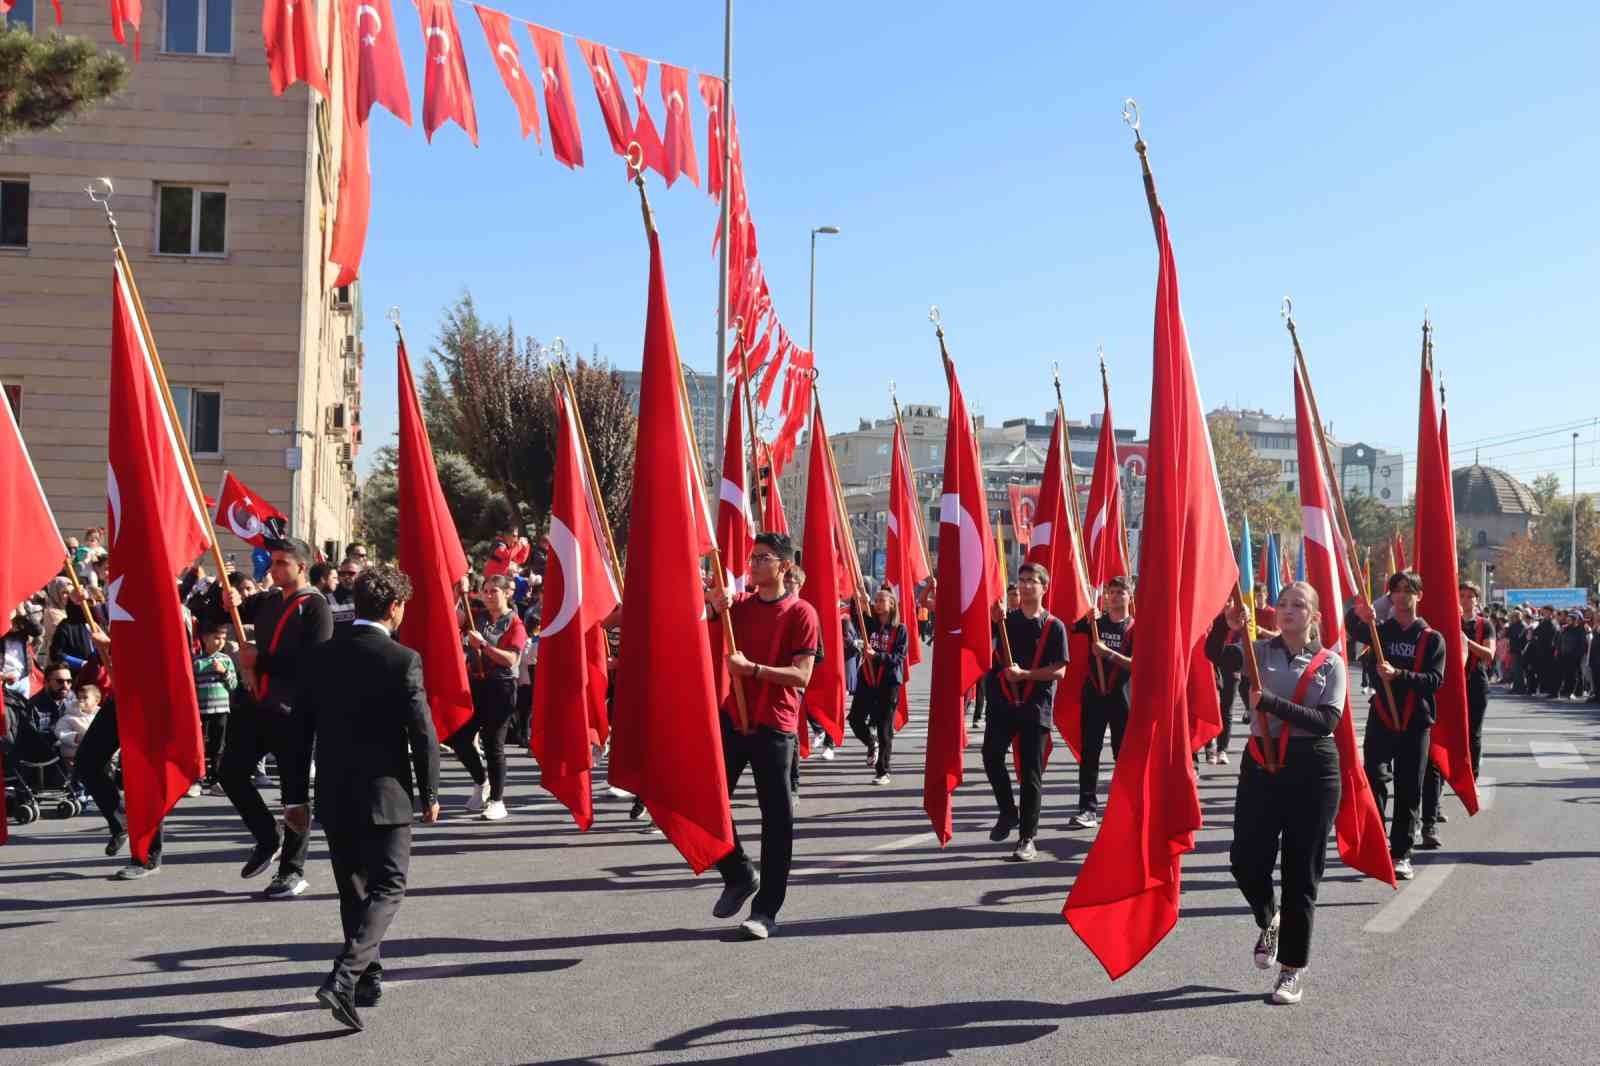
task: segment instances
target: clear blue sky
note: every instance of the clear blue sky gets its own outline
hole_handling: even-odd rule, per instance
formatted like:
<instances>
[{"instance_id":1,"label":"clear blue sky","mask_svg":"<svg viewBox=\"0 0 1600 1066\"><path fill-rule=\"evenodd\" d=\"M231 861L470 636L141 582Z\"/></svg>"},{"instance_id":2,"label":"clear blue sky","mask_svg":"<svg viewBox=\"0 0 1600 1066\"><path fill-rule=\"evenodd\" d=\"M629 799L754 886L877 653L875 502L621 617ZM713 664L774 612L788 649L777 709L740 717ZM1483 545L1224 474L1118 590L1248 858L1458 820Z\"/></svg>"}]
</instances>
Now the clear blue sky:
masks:
<instances>
[{"instance_id":1,"label":"clear blue sky","mask_svg":"<svg viewBox=\"0 0 1600 1066\"><path fill-rule=\"evenodd\" d=\"M927 308L938 303L970 403L992 420L1045 411L1053 360L1062 362L1069 417L1098 410L1095 343L1106 346L1118 423L1146 431L1155 255L1130 134L1118 117L1123 96L1136 96L1175 242L1189 332L1205 399L1292 413L1290 348L1277 309L1291 293L1324 413L1339 436L1407 452L1415 452L1419 320L1426 304L1436 324L1436 356L1447 377L1456 463L1471 462L1471 442L1595 416L1600 219L1594 188L1600 165L1600 27L1592 3L1430 5L1417 13L1392 4L1275 5L1120 4L1089 11L1059 3L779 4L742 0L735 15L735 94L762 257L782 320L804 340L809 228L832 223L844 231L819 247L817 355L832 430L887 412L887 378L897 380L902 403L946 399ZM610 147L576 46L568 42L588 165L571 172L522 139L471 8L457 5L480 119L479 150L451 124L426 143L420 129L423 47L410 5L395 5L419 126L415 130L374 111L374 209L365 266L367 459L395 430L394 364L385 308L401 305L414 352L426 351L442 310L468 288L486 316L636 368L641 350L647 255L637 205ZM698 70L721 71L722 4L713 0L647 4L499 1L512 15ZM691 366L715 365L715 203L684 181L669 190L651 176L681 348ZM1569 432L1484 448L1483 458L1525 477L1570 467ZM1600 490L1600 434L1584 429L1578 487ZM695 99L696 149L705 170L704 113ZM659 126L659 96L653 79L647 95Z\"/></svg>"}]
</instances>

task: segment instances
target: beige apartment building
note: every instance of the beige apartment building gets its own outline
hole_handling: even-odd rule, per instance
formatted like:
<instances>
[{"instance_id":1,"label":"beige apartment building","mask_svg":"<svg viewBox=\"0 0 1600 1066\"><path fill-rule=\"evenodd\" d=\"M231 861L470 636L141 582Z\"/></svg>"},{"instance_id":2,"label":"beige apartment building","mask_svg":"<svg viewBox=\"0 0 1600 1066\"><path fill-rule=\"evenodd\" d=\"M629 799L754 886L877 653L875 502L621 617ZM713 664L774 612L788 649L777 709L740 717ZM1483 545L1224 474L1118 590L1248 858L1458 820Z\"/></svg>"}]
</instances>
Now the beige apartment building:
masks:
<instances>
[{"instance_id":1,"label":"beige apartment building","mask_svg":"<svg viewBox=\"0 0 1600 1066\"><path fill-rule=\"evenodd\" d=\"M334 291L324 261L334 216L340 128L337 114L301 84L272 95L261 37L262 0L150 0L144 7L142 60L132 64L126 93L53 133L0 144L0 374L58 520L68 535L105 523L107 442L112 246L102 211L83 192L93 179L107 176L116 186L112 203L206 494L214 496L226 468L292 518L293 531L333 556L349 540L356 511L355 457L361 444L361 302L354 286ZM115 48L104 6L66 3L64 30ZM49 30L55 19L44 0L19 0L6 19ZM248 546L219 529L224 548L248 559Z\"/></svg>"}]
</instances>

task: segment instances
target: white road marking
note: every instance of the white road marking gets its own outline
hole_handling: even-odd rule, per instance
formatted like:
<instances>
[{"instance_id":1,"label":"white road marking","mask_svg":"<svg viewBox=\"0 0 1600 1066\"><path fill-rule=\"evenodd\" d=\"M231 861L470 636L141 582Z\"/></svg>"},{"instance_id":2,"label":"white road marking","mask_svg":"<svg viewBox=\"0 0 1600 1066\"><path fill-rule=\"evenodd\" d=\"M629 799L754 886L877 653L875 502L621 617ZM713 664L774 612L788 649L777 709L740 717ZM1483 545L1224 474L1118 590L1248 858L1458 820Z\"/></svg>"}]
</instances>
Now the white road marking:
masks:
<instances>
[{"instance_id":1,"label":"white road marking","mask_svg":"<svg viewBox=\"0 0 1600 1066\"><path fill-rule=\"evenodd\" d=\"M1233 1058L1211 1055L1202 1055L1187 1059L1182 1066L1240 1066L1241 1060Z\"/></svg>"},{"instance_id":2,"label":"white road marking","mask_svg":"<svg viewBox=\"0 0 1600 1066\"><path fill-rule=\"evenodd\" d=\"M1583 772L1588 771L1588 765L1576 746L1569 742L1537 741L1529 741L1529 746L1539 768L1549 770L1575 770Z\"/></svg>"},{"instance_id":3,"label":"white road marking","mask_svg":"<svg viewBox=\"0 0 1600 1066\"><path fill-rule=\"evenodd\" d=\"M1593 730L1578 728L1568 728L1538 729L1503 727L1486 727L1481 731L1486 734L1535 735L1539 734L1587 736Z\"/></svg>"},{"instance_id":4,"label":"white road marking","mask_svg":"<svg viewBox=\"0 0 1600 1066\"><path fill-rule=\"evenodd\" d=\"M51 1066L101 1066L135 1057L163 1052L190 1042L212 1042L216 1029L245 1032L263 1028L274 1021L304 1013L297 1010L276 1010L263 1012L221 1016L216 1018L175 1027L167 1033L134 1038L117 1042L105 1048L51 1064ZM427 980L458 975L471 969L467 964L430 971ZM384 981L385 994L405 988L426 983L422 978L399 981ZM298 1006L306 1002L304 998L297 997L284 1006ZM316 1013L325 1009L312 1000ZM329 1025L338 1025L330 1019Z\"/></svg>"},{"instance_id":5,"label":"white road marking","mask_svg":"<svg viewBox=\"0 0 1600 1066\"><path fill-rule=\"evenodd\" d=\"M1480 812L1492 809L1495 802L1497 778L1481 775L1477 780L1477 789Z\"/></svg>"},{"instance_id":6,"label":"white road marking","mask_svg":"<svg viewBox=\"0 0 1600 1066\"><path fill-rule=\"evenodd\" d=\"M1393 933L1401 929L1412 916L1419 911L1456 868L1455 863L1425 865L1418 869L1415 879L1408 884L1404 884L1397 896L1364 925L1364 932L1384 934Z\"/></svg>"},{"instance_id":7,"label":"white road marking","mask_svg":"<svg viewBox=\"0 0 1600 1066\"><path fill-rule=\"evenodd\" d=\"M871 862L884 853L897 851L923 844L937 844L937 838L931 831L920 833L890 841L876 846L863 853L820 860L828 865L791 871L791 876L804 876L822 874L833 872L832 865Z\"/></svg>"}]
</instances>

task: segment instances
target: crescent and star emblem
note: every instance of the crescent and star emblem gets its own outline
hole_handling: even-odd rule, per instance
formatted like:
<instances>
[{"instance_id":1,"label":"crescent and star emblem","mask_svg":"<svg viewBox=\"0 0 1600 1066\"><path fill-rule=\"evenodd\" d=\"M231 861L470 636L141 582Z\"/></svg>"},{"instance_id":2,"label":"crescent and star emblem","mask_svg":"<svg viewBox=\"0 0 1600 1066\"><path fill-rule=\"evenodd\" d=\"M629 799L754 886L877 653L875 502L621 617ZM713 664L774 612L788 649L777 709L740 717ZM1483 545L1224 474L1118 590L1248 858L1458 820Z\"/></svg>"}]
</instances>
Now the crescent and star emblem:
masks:
<instances>
[{"instance_id":1,"label":"crescent and star emblem","mask_svg":"<svg viewBox=\"0 0 1600 1066\"><path fill-rule=\"evenodd\" d=\"M435 62L442 65L446 62L446 54L452 49L451 40L447 30L440 27L426 27L424 33L426 45L429 38L437 38L443 43L443 49L432 57Z\"/></svg>"},{"instance_id":2,"label":"crescent and star emblem","mask_svg":"<svg viewBox=\"0 0 1600 1066\"><path fill-rule=\"evenodd\" d=\"M108 505L111 515L111 546L114 550L120 535L122 512L122 504L119 487L114 466L107 464L108 479L107 483ZM137 620L119 602L125 575L119 575L108 584L107 591L108 620L115 622L121 621L130 622Z\"/></svg>"},{"instance_id":3,"label":"crescent and star emblem","mask_svg":"<svg viewBox=\"0 0 1600 1066\"><path fill-rule=\"evenodd\" d=\"M670 94L667 101L667 105L669 112L673 111L675 103L677 111L682 111L685 105L682 97L677 90L673 90Z\"/></svg>"},{"instance_id":4,"label":"crescent and star emblem","mask_svg":"<svg viewBox=\"0 0 1600 1066\"><path fill-rule=\"evenodd\" d=\"M604 92L609 94L612 90L612 84L610 76L603 65L596 63L593 67L596 76L604 85Z\"/></svg>"},{"instance_id":5,"label":"crescent and star emblem","mask_svg":"<svg viewBox=\"0 0 1600 1066\"><path fill-rule=\"evenodd\" d=\"M961 613L963 617L974 600L985 569L982 536L979 527L970 512L961 505L960 496L949 492L941 497L940 522L958 526L961 568L960 592L961 596Z\"/></svg>"},{"instance_id":6,"label":"crescent and star emblem","mask_svg":"<svg viewBox=\"0 0 1600 1066\"><path fill-rule=\"evenodd\" d=\"M542 628L541 640L547 639L564 629L576 615L583 598L579 545L571 530L560 518L552 516L547 539L550 550L558 563L562 586L562 597L556 613Z\"/></svg>"},{"instance_id":7,"label":"crescent and star emblem","mask_svg":"<svg viewBox=\"0 0 1600 1066\"><path fill-rule=\"evenodd\" d=\"M364 4L357 8L355 19L358 28L363 16L370 16L373 25L370 33L362 37L363 43L369 47L375 44L378 35L382 34L383 26L382 18L376 8L370 5Z\"/></svg>"},{"instance_id":8,"label":"crescent and star emblem","mask_svg":"<svg viewBox=\"0 0 1600 1066\"><path fill-rule=\"evenodd\" d=\"M541 75L546 92L558 92L560 89L560 82L553 68L549 66L545 66L542 70Z\"/></svg>"},{"instance_id":9,"label":"crescent and star emblem","mask_svg":"<svg viewBox=\"0 0 1600 1066\"><path fill-rule=\"evenodd\" d=\"M239 512L240 504L236 502L229 507L226 516L228 524L232 532L242 540L251 541L261 536L265 531L265 527L257 515L253 512L248 510L244 511L244 521L240 521Z\"/></svg>"},{"instance_id":10,"label":"crescent and star emblem","mask_svg":"<svg viewBox=\"0 0 1600 1066\"><path fill-rule=\"evenodd\" d=\"M514 77L519 76L520 72L520 65L517 52L511 44L503 42L496 47L497 55L505 57L510 68L508 72Z\"/></svg>"}]
</instances>

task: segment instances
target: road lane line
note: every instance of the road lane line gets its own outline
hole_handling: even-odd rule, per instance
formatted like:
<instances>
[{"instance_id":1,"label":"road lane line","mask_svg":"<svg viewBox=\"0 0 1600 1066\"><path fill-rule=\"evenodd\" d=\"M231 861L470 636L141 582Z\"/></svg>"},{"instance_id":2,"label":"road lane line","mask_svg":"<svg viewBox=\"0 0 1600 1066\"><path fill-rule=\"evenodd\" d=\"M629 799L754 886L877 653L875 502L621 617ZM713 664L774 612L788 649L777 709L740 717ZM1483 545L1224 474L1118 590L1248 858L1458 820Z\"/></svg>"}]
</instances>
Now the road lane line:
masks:
<instances>
[{"instance_id":1,"label":"road lane line","mask_svg":"<svg viewBox=\"0 0 1600 1066\"><path fill-rule=\"evenodd\" d=\"M813 867L792 871L790 876L804 876L836 872L830 868L837 864L862 863L874 861L882 854L901 850L922 844L937 843L937 837L931 832L923 832L887 842L876 846L863 853L819 860L829 865L820 867Z\"/></svg>"},{"instance_id":2,"label":"road lane line","mask_svg":"<svg viewBox=\"0 0 1600 1066\"><path fill-rule=\"evenodd\" d=\"M1480 812L1492 809L1495 801L1497 779L1489 776L1480 776L1477 780L1477 789Z\"/></svg>"},{"instance_id":3,"label":"road lane line","mask_svg":"<svg viewBox=\"0 0 1600 1066\"><path fill-rule=\"evenodd\" d=\"M1440 886L1456 870L1456 863L1422 865L1413 881L1405 885L1396 897L1363 926L1363 932L1384 934L1393 933L1402 928L1411 917L1421 909Z\"/></svg>"},{"instance_id":4,"label":"road lane line","mask_svg":"<svg viewBox=\"0 0 1600 1066\"><path fill-rule=\"evenodd\" d=\"M1183 1066L1240 1066L1241 1059L1210 1055L1200 1055L1184 1061Z\"/></svg>"},{"instance_id":5,"label":"road lane line","mask_svg":"<svg viewBox=\"0 0 1600 1066\"><path fill-rule=\"evenodd\" d=\"M1528 742L1531 751L1540 769L1553 770L1575 770L1587 773L1588 765L1576 746L1569 742L1558 742L1534 740Z\"/></svg>"}]
</instances>

